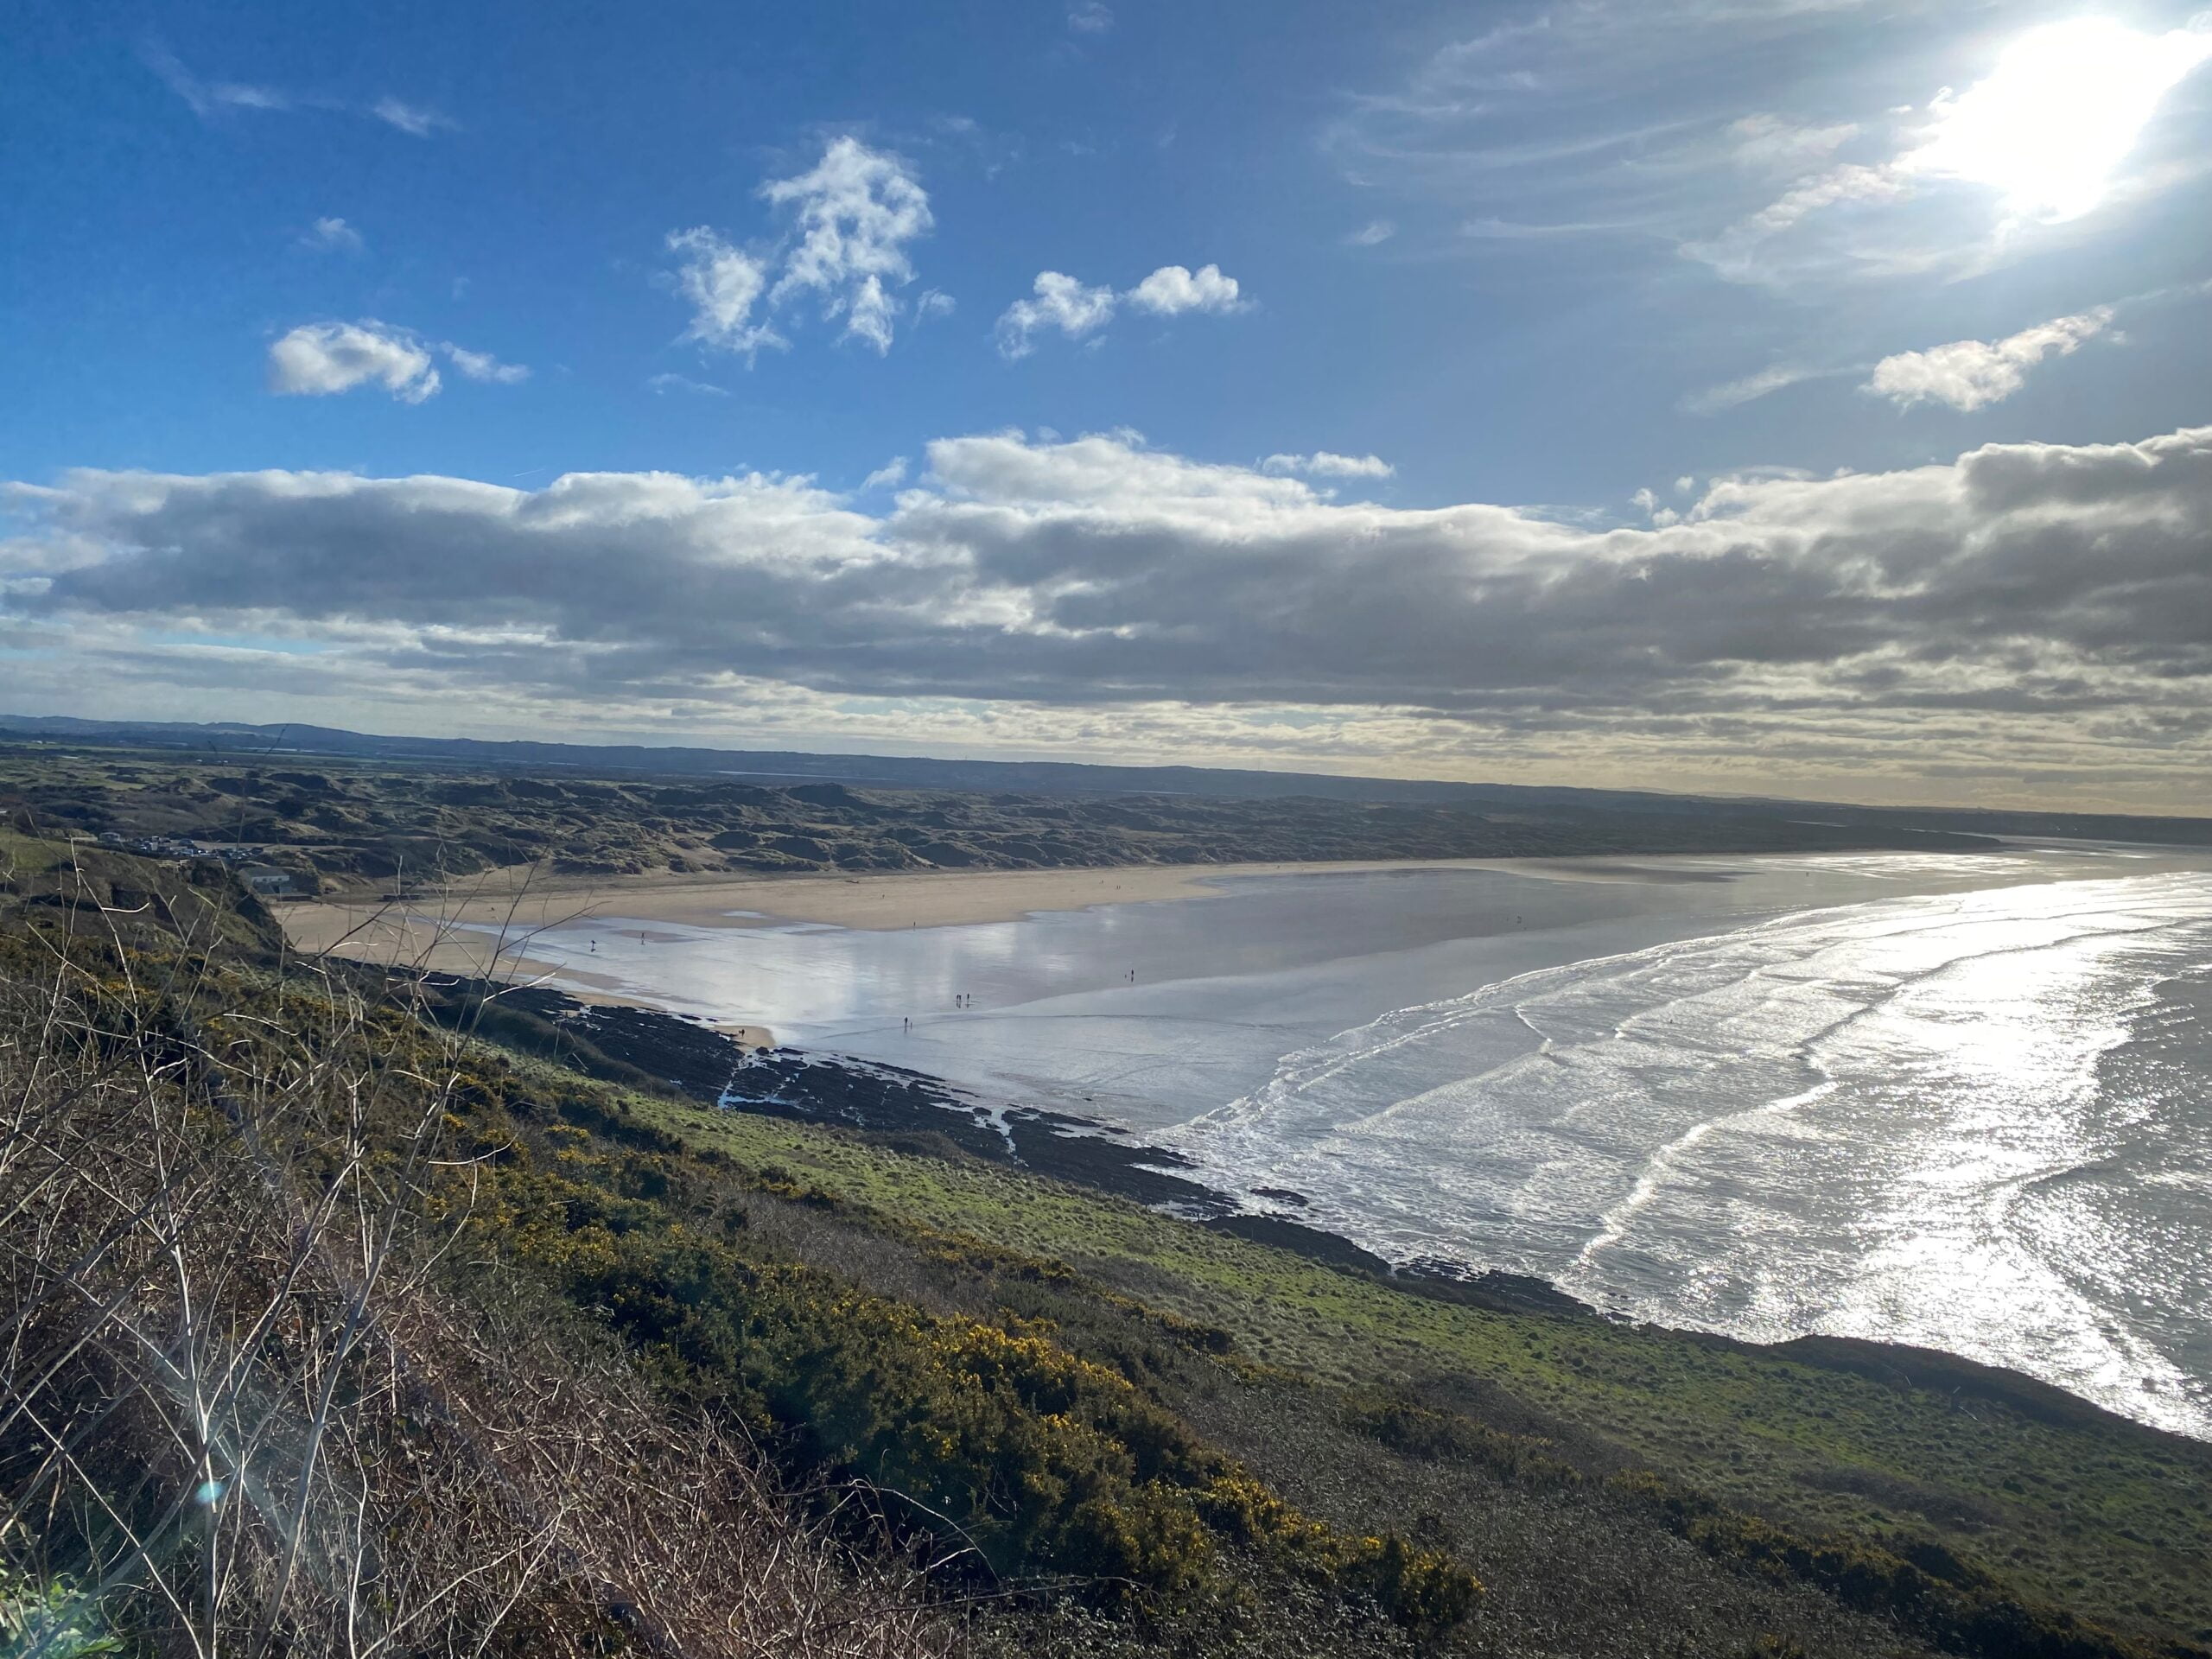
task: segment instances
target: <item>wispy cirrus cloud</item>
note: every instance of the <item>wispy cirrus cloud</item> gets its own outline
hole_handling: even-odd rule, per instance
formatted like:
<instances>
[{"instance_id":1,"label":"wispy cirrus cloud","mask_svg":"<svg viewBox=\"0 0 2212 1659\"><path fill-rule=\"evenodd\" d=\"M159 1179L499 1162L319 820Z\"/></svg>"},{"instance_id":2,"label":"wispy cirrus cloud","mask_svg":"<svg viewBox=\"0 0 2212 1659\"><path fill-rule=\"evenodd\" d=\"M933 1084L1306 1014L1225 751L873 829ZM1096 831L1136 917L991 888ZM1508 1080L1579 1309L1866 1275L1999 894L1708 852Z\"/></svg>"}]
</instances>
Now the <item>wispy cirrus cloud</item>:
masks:
<instances>
[{"instance_id":1,"label":"wispy cirrus cloud","mask_svg":"<svg viewBox=\"0 0 2212 1659\"><path fill-rule=\"evenodd\" d=\"M664 395L671 391L680 391L700 396L726 397L729 395L726 388L714 384L703 382L675 372L660 372L649 377L645 385L658 395Z\"/></svg>"},{"instance_id":2,"label":"wispy cirrus cloud","mask_svg":"<svg viewBox=\"0 0 2212 1659\"><path fill-rule=\"evenodd\" d=\"M1789 364L1776 364L1730 381L1696 390L1684 396L1679 405L1686 413L1713 416L1765 397L1787 387L1837 372Z\"/></svg>"},{"instance_id":3,"label":"wispy cirrus cloud","mask_svg":"<svg viewBox=\"0 0 2212 1659\"><path fill-rule=\"evenodd\" d=\"M2044 245L2038 228L2063 224L2120 195L2143 200L2180 174L2140 155L2140 140L2167 93L2212 54L2212 25L2136 29L2112 17L2024 16L2010 42L1961 19L1931 52L1924 27L1897 53L1869 44L1909 22L1849 5L1733 6L1693 0L1579 0L1529 10L1429 53L1396 87L1349 96L1322 132L1322 147L1347 179L1500 240L1540 241L1548 233L1625 236L1677 251L1732 282L1776 284L1977 269ZM1898 64L1929 63L1927 79L1900 79Z\"/></svg>"},{"instance_id":4,"label":"wispy cirrus cloud","mask_svg":"<svg viewBox=\"0 0 2212 1659\"><path fill-rule=\"evenodd\" d=\"M521 384L531 377L531 371L525 365L503 362L491 353L474 351L446 341L442 347L454 365L465 378L480 382L506 385Z\"/></svg>"},{"instance_id":5,"label":"wispy cirrus cloud","mask_svg":"<svg viewBox=\"0 0 2212 1659\"><path fill-rule=\"evenodd\" d=\"M370 106L369 111L375 118L411 137L428 137L441 130L457 130L460 124L451 118L427 106L413 104L387 94Z\"/></svg>"},{"instance_id":6,"label":"wispy cirrus cloud","mask_svg":"<svg viewBox=\"0 0 2212 1659\"><path fill-rule=\"evenodd\" d=\"M188 67L173 49L159 41L147 41L140 48L141 60L203 121L216 121L233 111L282 112L321 111L365 116L417 137L427 137L440 130L458 130L460 124L441 111L387 94L364 106L319 93L302 93L263 84L203 78Z\"/></svg>"},{"instance_id":7,"label":"wispy cirrus cloud","mask_svg":"<svg viewBox=\"0 0 2212 1659\"><path fill-rule=\"evenodd\" d=\"M209 120L227 111L282 111L295 107L295 99L278 89L249 83L204 79L189 70L169 48L157 41L149 41L141 46L141 60L202 120Z\"/></svg>"}]
</instances>

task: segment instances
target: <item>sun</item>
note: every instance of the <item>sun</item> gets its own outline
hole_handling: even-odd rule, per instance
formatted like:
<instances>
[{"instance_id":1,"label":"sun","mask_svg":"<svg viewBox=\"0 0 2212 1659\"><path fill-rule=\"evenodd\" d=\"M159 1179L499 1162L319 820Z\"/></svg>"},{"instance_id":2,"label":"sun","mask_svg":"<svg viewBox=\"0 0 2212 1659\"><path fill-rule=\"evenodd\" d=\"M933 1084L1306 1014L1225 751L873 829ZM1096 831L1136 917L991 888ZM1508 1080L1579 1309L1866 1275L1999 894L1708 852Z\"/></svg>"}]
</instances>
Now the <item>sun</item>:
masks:
<instances>
[{"instance_id":1,"label":"sun","mask_svg":"<svg viewBox=\"0 0 2212 1659\"><path fill-rule=\"evenodd\" d=\"M2021 36L2005 49L1990 75L1962 93L1939 95L1931 108L1936 122L1925 143L1910 158L1915 170L1981 183L2004 193L2007 210L2018 217L2056 223L2086 214L2104 200L2113 172L2132 149L2163 95L2212 53L2212 31L2195 28L2154 35L2137 32L2109 18L2091 16L2050 25Z\"/></svg>"}]
</instances>

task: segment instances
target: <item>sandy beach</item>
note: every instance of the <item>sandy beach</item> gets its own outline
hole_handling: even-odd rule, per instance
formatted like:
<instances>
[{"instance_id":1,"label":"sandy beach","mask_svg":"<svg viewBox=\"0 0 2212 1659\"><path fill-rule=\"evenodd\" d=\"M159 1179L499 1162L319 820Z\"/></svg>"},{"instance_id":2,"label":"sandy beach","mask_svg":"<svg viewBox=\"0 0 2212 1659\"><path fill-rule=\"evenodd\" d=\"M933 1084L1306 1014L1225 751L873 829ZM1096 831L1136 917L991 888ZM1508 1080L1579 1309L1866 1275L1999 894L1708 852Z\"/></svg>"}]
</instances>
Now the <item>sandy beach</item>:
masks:
<instances>
[{"instance_id":1,"label":"sandy beach","mask_svg":"<svg viewBox=\"0 0 2212 1659\"><path fill-rule=\"evenodd\" d=\"M1203 898L1224 877L1431 868L1406 861L1219 864L853 875L836 873L776 876L645 876L574 880L501 870L435 894L399 901L307 901L281 905L276 912L296 948L307 954L333 953L376 961L417 963L441 971L486 973L496 952L503 973L547 971L527 956L532 934L596 915L709 928L810 922L868 931L1012 921L1036 912L1078 910L1099 905ZM1492 861L1494 867L1541 874L1542 861ZM455 925L504 929L501 938L455 931ZM1456 861L1432 866L1459 868L1471 861Z\"/></svg>"}]
</instances>

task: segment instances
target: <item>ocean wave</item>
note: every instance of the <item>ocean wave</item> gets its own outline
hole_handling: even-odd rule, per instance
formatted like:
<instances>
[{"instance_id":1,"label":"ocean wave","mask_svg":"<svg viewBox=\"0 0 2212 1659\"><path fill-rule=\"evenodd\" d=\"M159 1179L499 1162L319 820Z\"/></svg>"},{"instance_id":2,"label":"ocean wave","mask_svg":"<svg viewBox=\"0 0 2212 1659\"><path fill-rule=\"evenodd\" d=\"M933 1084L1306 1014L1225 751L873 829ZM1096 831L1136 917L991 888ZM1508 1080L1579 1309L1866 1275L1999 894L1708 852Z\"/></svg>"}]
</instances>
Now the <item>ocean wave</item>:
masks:
<instances>
[{"instance_id":1,"label":"ocean wave","mask_svg":"<svg viewBox=\"0 0 2212 1659\"><path fill-rule=\"evenodd\" d=\"M1285 1057L1266 1084L1185 1126L1177 1145L1228 1189L1292 1188L1314 1201L1302 1214L1399 1261L1441 1254L1551 1278L1579 1295L1633 1316L1770 1340L1815 1331L1931 1344L2026 1370L2166 1427L2212 1433L2212 1222L2196 1193L2212 1160L2212 1044L2199 1001L2212 966L2212 877L2186 872L1887 899L1782 916L1719 935L1545 969L1390 1014Z\"/></svg>"}]
</instances>

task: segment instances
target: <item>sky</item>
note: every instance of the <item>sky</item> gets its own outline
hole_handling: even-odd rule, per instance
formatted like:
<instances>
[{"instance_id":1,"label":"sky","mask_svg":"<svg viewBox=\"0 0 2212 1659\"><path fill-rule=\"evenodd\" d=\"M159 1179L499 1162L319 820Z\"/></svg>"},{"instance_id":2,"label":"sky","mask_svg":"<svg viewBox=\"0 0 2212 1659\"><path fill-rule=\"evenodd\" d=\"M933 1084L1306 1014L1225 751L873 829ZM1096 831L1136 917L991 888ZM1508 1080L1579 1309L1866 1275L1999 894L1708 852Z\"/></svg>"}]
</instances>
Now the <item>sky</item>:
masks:
<instances>
[{"instance_id":1,"label":"sky","mask_svg":"<svg viewBox=\"0 0 2212 1659\"><path fill-rule=\"evenodd\" d=\"M394 733L1198 764L1897 801L2207 810L2212 727L2212 13L2167 3L1603 0L1441 5L969 0L960 6L391 3L359 15L315 6L17 1L0 101L0 713L309 722Z\"/></svg>"}]
</instances>

